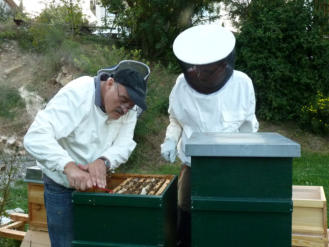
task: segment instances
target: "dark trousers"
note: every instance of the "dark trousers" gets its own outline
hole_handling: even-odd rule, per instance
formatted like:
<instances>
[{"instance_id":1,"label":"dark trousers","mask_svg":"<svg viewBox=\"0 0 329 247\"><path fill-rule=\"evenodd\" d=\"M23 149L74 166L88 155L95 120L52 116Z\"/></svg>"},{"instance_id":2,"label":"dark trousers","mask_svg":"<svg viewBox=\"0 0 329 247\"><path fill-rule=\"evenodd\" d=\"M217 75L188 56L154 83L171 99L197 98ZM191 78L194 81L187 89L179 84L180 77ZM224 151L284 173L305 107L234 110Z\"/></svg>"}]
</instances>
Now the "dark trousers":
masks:
<instances>
[{"instance_id":1,"label":"dark trousers","mask_svg":"<svg viewBox=\"0 0 329 247\"><path fill-rule=\"evenodd\" d=\"M71 247L71 243L73 239L73 218L72 195L73 189L69 189L56 183L48 177L45 174L43 178L44 182L44 197L47 216L48 231L52 247Z\"/></svg>"},{"instance_id":2,"label":"dark trousers","mask_svg":"<svg viewBox=\"0 0 329 247\"><path fill-rule=\"evenodd\" d=\"M178 181L178 209L177 234L178 236L177 247L191 247L191 210L190 212L191 204L191 186L190 179L191 167L184 165L182 165L180 175Z\"/></svg>"}]
</instances>

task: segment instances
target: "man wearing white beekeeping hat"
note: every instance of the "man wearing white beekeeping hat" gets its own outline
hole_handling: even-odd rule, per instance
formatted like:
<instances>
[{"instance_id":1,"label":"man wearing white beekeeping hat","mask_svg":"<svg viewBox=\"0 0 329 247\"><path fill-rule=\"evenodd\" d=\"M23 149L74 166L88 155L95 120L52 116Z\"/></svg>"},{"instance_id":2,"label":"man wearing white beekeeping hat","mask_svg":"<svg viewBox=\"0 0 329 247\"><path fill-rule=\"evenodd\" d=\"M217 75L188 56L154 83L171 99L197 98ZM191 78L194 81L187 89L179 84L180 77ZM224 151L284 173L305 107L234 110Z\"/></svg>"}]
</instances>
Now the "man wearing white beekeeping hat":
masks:
<instances>
[{"instance_id":1,"label":"man wearing white beekeeping hat","mask_svg":"<svg viewBox=\"0 0 329 247\"><path fill-rule=\"evenodd\" d=\"M161 147L161 154L167 161L174 162L177 154L183 164L178 184L178 246L190 246L190 176L191 158L185 155L185 142L191 136L192 132L258 132L258 122L255 115L255 94L251 79L244 73L234 69L234 56L235 38L231 31L217 25L201 25L187 29L177 36L173 45L173 50L180 63L183 73L179 75L169 97L169 115L170 123L167 128L165 140Z\"/></svg>"}]
</instances>

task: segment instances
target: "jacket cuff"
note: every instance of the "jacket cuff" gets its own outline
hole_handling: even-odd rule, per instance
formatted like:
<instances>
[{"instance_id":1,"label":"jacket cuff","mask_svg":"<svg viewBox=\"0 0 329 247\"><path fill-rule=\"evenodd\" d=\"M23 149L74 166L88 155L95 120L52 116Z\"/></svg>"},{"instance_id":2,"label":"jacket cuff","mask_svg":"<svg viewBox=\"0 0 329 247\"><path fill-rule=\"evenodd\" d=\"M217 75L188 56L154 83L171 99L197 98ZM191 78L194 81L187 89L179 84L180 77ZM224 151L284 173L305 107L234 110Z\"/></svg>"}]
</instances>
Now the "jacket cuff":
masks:
<instances>
[{"instance_id":1,"label":"jacket cuff","mask_svg":"<svg viewBox=\"0 0 329 247\"><path fill-rule=\"evenodd\" d=\"M76 162L70 158L64 158L62 159L58 162L58 166L56 168L57 171L61 173L64 173L64 169L67 164L71 162Z\"/></svg>"}]
</instances>

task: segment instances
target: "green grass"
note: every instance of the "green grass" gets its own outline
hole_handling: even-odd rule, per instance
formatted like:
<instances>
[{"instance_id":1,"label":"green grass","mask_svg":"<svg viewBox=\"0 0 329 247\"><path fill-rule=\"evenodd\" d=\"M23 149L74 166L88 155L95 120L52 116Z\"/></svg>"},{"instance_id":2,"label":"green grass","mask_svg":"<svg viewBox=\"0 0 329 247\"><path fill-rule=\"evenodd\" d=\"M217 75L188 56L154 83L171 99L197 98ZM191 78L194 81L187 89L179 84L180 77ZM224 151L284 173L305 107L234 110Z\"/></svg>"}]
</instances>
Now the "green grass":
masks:
<instances>
[{"instance_id":1,"label":"green grass","mask_svg":"<svg viewBox=\"0 0 329 247\"><path fill-rule=\"evenodd\" d=\"M14 186L11 187L10 193L9 200L8 200L5 208L7 209L22 208L26 214L28 212L27 197L27 183L21 180L20 180L16 182Z\"/></svg>"}]
</instances>

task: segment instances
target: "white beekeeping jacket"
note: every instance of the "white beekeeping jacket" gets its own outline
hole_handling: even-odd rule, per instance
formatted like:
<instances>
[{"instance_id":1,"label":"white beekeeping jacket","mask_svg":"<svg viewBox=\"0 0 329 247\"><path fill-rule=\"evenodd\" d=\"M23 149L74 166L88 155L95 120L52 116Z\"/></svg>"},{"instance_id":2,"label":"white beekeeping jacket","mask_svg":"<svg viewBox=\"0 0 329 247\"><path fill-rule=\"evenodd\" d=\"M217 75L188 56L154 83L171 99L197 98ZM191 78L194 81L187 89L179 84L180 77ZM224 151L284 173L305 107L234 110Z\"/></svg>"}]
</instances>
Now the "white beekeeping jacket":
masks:
<instances>
[{"instance_id":1,"label":"white beekeeping jacket","mask_svg":"<svg viewBox=\"0 0 329 247\"><path fill-rule=\"evenodd\" d=\"M108 120L108 116L99 107L95 105L95 86L93 78L85 76L77 79L69 83L64 87L50 100L45 109L39 112L24 138L24 145L27 151L37 159L37 163L42 169L44 173L56 182L64 186L69 187L69 183L63 171L66 164L72 161L82 165L90 163L102 156L106 157L111 163L111 168L116 168L122 163L126 162L136 145L133 139L134 130L137 119L137 111L130 111L125 115L116 120Z\"/></svg>"},{"instance_id":2,"label":"white beekeeping jacket","mask_svg":"<svg viewBox=\"0 0 329 247\"><path fill-rule=\"evenodd\" d=\"M242 132L257 132L259 125L255 115L255 95L253 85L251 80L247 75L242 72L234 70L232 75L223 88L216 92L208 95L199 93L190 87L186 81L183 74L178 77L169 98L169 115L170 123L167 128L166 139L171 139L178 142L178 156L184 164L190 165L191 159L185 155L185 144L187 140L193 132L221 132L225 133Z\"/></svg>"}]
</instances>

